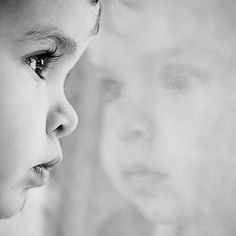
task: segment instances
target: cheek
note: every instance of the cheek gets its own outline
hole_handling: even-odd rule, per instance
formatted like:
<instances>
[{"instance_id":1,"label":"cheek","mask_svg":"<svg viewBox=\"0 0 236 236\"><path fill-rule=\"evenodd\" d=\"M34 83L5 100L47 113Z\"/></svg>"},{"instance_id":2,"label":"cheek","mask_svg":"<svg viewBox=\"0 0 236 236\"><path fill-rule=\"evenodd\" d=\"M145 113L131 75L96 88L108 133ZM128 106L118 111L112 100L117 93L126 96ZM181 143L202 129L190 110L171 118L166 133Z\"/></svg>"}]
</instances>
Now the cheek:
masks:
<instances>
[{"instance_id":1,"label":"cheek","mask_svg":"<svg viewBox=\"0 0 236 236\"><path fill-rule=\"evenodd\" d=\"M111 180L115 183L120 181L121 176L122 164L126 158L124 154L125 149L120 139L121 128L122 130L121 123L122 117L124 116L124 112L120 111L119 107L112 103L106 106L104 110L103 116L102 127L100 142L100 156L103 168L108 175Z\"/></svg>"},{"instance_id":2,"label":"cheek","mask_svg":"<svg viewBox=\"0 0 236 236\"><path fill-rule=\"evenodd\" d=\"M1 132L0 143L0 151L1 155L0 166L0 171L2 179L5 174L8 178L12 175L17 175L17 172L24 171L25 168L29 168L41 154L43 141L42 130L42 124L35 122L41 117L30 114L29 116L29 111L23 109L18 113L14 111L14 118L11 112L6 112L5 117L1 117L0 122L6 125L0 125Z\"/></svg>"},{"instance_id":3,"label":"cheek","mask_svg":"<svg viewBox=\"0 0 236 236\"><path fill-rule=\"evenodd\" d=\"M1 137L0 135L1 169L1 174L5 174L7 169L13 173L15 173L14 168L18 170L20 166L24 167L33 162L38 154L40 156L41 147L43 140L43 133L45 133L45 120L46 115L44 112L45 109L43 104L39 98L44 98L37 92L41 89L36 89L35 81L27 81L19 76L17 77L9 77L5 78L1 77L0 100L0 106L1 112L0 121Z\"/></svg>"},{"instance_id":4,"label":"cheek","mask_svg":"<svg viewBox=\"0 0 236 236\"><path fill-rule=\"evenodd\" d=\"M103 122L103 127L101 136L100 141L100 155L102 164L105 170L109 175L117 174L117 170L119 169L119 161L118 153L122 152L122 150L120 150L119 143L117 137L113 134L115 134L115 130L112 128L114 127L109 125L105 122Z\"/></svg>"},{"instance_id":5,"label":"cheek","mask_svg":"<svg viewBox=\"0 0 236 236\"><path fill-rule=\"evenodd\" d=\"M225 98L221 98L213 100L205 101L206 106L199 112L198 119L195 129L196 136L198 140L196 142L200 149L209 154L215 158L225 156L224 161L226 161L228 156L231 152L236 153L235 143L236 141L236 111L235 100L227 99L225 94Z\"/></svg>"},{"instance_id":6,"label":"cheek","mask_svg":"<svg viewBox=\"0 0 236 236\"><path fill-rule=\"evenodd\" d=\"M183 173L181 178L188 177L188 184L190 188L194 189L195 193L194 195L199 197L199 203L205 204L214 208L214 204L218 205L226 201L222 199L227 198L229 202L235 194L233 192L236 186L235 182L236 176L235 172L236 160L235 156L236 154L236 111L233 107L234 101L221 98L218 95L218 99L213 100L205 99L205 107L202 106L195 115L195 122L192 123L188 121L184 122L186 125L181 125L179 130L184 130L177 146L180 148L182 145L183 156L176 160L176 164L177 168L183 168ZM176 149L175 152L177 153L180 151ZM176 123L174 127L178 127Z\"/></svg>"}]
</instances>

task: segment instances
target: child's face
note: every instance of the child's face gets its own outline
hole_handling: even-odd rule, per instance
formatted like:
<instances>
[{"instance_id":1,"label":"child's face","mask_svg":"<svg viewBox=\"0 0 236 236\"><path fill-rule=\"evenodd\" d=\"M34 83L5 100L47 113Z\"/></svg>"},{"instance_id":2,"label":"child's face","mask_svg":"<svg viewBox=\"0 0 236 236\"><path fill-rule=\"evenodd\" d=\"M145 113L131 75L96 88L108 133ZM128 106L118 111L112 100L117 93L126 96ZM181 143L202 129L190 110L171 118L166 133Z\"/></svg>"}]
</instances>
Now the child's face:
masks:
<instances>
[{"instance_id":1,"label":"child's face","mask_svg":"<svg viewBox=\"0 0 236 236\"><path fill-rule=\"evenodd\" d=\"M236 191L236 80L236 37L233 20L236 12L236 4L232 0L232 6L227 6L226 2L222 1L225 8L212 4L208 1L203 2L193 1L196 5L189 6L181 1L153 1L149 8L148 2L145 10L138 10L139 17L132 11L116 16L124 19L118 27L127 29L117 37L107 34L103 34L91 48L92 60L101 73L101 78L106 78L106 87L110 87L111 91L107 95L110 100L105 109L103 123L101 147L101 153L102 163L108 175L120 193L134 203L151 219L159 223L176 224L186 224L208 222L232 226L236 215L235 195ZM120 40L120 36L130 33L130 37L125 41ZM138 27L134 26L136 20Z\"/></svg>"},{"instance_id":2,"label":"child's face","mask_svg":"<svg viewBox=\"0 0 236 236\"><path fill-rule=\"evenodd\" d=\"M66 75L81 55L87 45L98 14L98 6L94 7L87 0L70 0L66 1L60 0L38 1L34 0L22 1L0 1L0 89L0 128L1 132L0 141L0 218L11 216L22 208L26 191L30 188L45 184L48 178L48 173L44 168L34 167L38 165L48 163L45 167L59 163L62 157L59 138L69 134L74 130L77 124L77 115L67 100L64 93L64 84Z\"/></svg>"}]
</instances>

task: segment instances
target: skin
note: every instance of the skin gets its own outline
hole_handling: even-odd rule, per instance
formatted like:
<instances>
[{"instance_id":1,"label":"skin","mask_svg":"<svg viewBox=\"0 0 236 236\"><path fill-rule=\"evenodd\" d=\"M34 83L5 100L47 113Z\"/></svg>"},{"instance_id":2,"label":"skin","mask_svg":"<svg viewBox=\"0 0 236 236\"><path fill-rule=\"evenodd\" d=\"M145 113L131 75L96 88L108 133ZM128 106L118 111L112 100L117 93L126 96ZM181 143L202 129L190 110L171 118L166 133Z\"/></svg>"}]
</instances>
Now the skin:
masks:
<instances>
[{"instance_id":1,"label":"skin","mask_svg":"<svg viewBox=\"0 0 236 236\"><path fill-rule=\"evenodd\" d=\"M64 94L64 85L66 76L86 48L91 37L90 32L94 28L98 13L98 6L93 6L85 0L74 0L64 1L60 0L38 1L34 0L26 1L0 1L0 52L1 56L0 71L0 128L1 132L0 141L0 218L12 216L22 209L26 193L30 188L39 186L43 184L34 171L34 166L54 160L61 161L62 155L59 139L71 133L76 127L78 120L77 116ZM29 32L44 31L50 29L47 36L58 33L72 40L77 46L75 51L71 49L63 50L68 42L64 40L64 46L58 49L57 54L63 54L59 59L49 63L48 67L40 71L40 60L38 54L56 47L52 38L45 40L29 36ZM45 79L40 77L41 71ZM28 31L28 37L25 36Z\"/></svg>"},{"instance_id":2,"label":"skin","mask_svg":"<svg viewBox=\"0 0 236 236\"><path fill-rule=\"evenodd\" d=\"M98 73L98 77L105 86L107 104L104 109L100 150L102 166L116 189L126 198L140 209L146 217L157 225L157 235L215 235L234 235L236 231L235 227L236 207L235 201L236 189L236 92L235 45L236 33L234 28L236 5L233 1L198 1L150 1L142 8L138 8L136 0L135 10L119 2L115 7L107 8L107 17L114 17L90 49L92 62Z\"/></svg>"}]
</instances>

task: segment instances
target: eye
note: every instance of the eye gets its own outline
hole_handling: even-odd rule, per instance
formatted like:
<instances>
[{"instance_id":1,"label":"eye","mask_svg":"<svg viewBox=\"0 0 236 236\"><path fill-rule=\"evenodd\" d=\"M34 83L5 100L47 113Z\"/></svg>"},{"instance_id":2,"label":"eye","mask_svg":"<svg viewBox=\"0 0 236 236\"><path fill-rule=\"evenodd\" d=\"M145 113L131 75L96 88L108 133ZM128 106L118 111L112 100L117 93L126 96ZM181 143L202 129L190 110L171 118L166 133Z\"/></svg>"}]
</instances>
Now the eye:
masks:
<instances>
[{"instance_id":1,"label":"eye","mask_svg":"<svg viewBox=\"0 0 236 236\"><path fill-rule=\"evenodd\" d=\"M181 90L186 89L190 87L190 77L191 75L187 72L174 72L174 73L170 75L167 77L165 85L166 85L166 88L178 90Z\"/></svg>"},{"instance_id":2,"label":"eye","mask_svg":"<svg viewBox=\"0 0 236 236\"><path fill-rule=\"evenodd\" d=\"M102 93L106 101L112 101L119 98L123 89L123 87L121 83L113 79L108 78L104 78L102 81Z\"/></svg>"},{"instance_id":3,"label":"eye","mask_svg":"<svg viewBox=\"0 0 236 236\"><path fill-rule=\"evenodd\" d=\"M168 89L174 91L181 92L181 93L189 91L194 88L194 86L206 78L206 77L205 73L198 68L191 66L183 64L179 64L181 65L169 65L165 67L162 69L160 77L164 86L165 89Z\"/></svg>"},{"instance_id":4,"label":"eye","mask_svg":"<svg viewBox=\"0 0 236 236\"><path fill-rule=\"evenodd\" d=\"M27 56L24 58L24 62L38 75L40 79L45 80L46 80L47 73L47 69L48 69L50 63L57 61L61 56L62 55L56 55L56 52L54 51L42 51L44 52L40 52L34 55Z\"/></svg>"}]
</instances>

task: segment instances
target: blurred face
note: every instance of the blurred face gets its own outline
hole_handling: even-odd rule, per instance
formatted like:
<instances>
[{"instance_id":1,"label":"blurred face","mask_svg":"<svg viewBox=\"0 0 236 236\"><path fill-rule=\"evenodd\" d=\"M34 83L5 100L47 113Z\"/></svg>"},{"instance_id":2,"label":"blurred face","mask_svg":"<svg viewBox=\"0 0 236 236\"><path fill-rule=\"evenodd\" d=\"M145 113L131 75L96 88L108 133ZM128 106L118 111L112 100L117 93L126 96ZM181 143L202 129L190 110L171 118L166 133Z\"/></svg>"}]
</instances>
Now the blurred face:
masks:
<instances>
[{"instance_id":1,"label":"blurred face","mask_svg":"<svg viewBox=\"0 0 236 236\"><path fill-rule=\"evenodd\" d=\"M236 46L235 42L236 36L233 27L233 15L236 9L235 2L231 6L224 3L224 7L207 1L199 7L198 1L193 1L189 4L175 1L150 1L145 8L134 11L124 8L125 14L120 14L117 19L123 15L123 21L119 27L126 29L117 36L110 34L111 27L98 39L91 49L92 61L99 71L99 77L103 79L109 100L105 108L101 141L101 158L103 167L119 192L140 208L147 217L159 224L188 225L195 224L215 224L219 226L223 225L229 231L234 224L235 212L236 176L235 172L236 162L236 73L235 58ZM126 34L128 35L126 40L122 40L121 36ZM135 30L134 21L138 25ZM102 57L102 53L107 56Z\"/></svg>"},{"instance_id":2,"label":"blurred face","mask_svg":"<svg viewBox=\"0 0 236 236\"><path fill-rule=\"evenodd\" d=\"M53 1L10 1L0 2L0 80L0 126L1 133L0 140L0 218L11 216L22 208L26 191L30 188L43 185L48 181L49 170L61 161L62 156L59 139L73 131L77 124L77 115L67 100L64 93L64 84L66 75L81 55L87 45L95 24L98 12L98 6L93 6L85 0Z\"/></svg>"}]
</instances>

